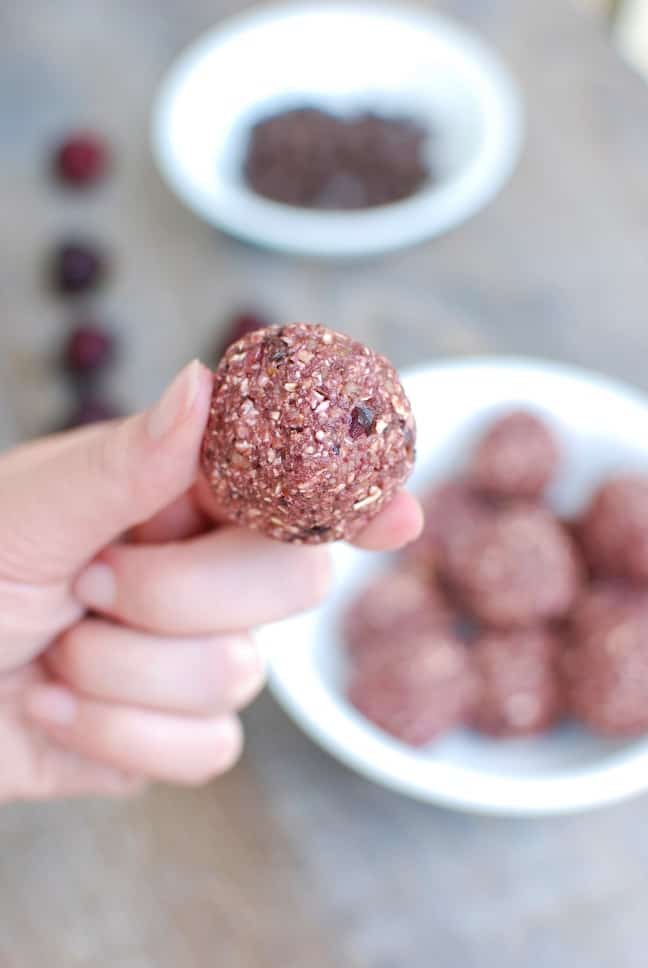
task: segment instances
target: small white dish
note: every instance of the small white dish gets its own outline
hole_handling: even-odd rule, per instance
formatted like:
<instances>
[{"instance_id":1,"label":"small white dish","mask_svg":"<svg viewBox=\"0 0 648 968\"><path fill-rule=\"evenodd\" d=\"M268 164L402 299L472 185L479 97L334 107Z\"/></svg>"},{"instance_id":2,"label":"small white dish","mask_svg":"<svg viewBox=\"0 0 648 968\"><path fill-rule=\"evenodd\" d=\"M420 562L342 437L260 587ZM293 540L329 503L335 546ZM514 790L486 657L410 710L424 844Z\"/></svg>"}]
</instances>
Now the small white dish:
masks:
<instances>
[{"instance_id":1,"label":"small white dish","mask_svg":"<svg viewBox=\"0 0 648 968\"><path fill-rule=\"evenodd\" d=\"M517 88L495 55L469 31L438 15L381 3L303 3L262 7L228 20L202 37L180 56L162 84L153 112L152 149L162 174L179 197L199 215L225 231L250 242L291 253L315 256L367 256L413 244L447 231L480 210L506 182L518 159L522 136L522 113ZM249 125L271 112L308 103L340 113L369 109L415 117L433 132L429 148L440 177L406 201L351 213L303 210L266 200L247 188L241 170Z\"/></svg>"},{"instance_id":2,"label":"small white dish","mask_svg":"<svg viewBox=\"0 0 648 968\"><path fill-rule=\"evenodd\" d=\"M335 573L333 594L321 609L260 630L259 639L269 661L271 690L288 713L317 742L350 767L384 785L416 798L465 810L510 815L558 814L610 804L648 789L648 739L607 741L569 724L539 738L510 741L489 740L464 730L422 750L411 749L390 738L356 713L344 698L345 661L340 647L339 624L342 610L370 574L384 566L386 556L366 554L343 545L332 546ZM540 361L484 359L472 362L429 365L403 376L418 422L418 464L412 483L414 489L457 472L474 438L497 411L520 405L542 413L563 440L565 458L561 475L551 497L555 508L566 515L580 509L599 480L621 469L648 469L648 400L636 392L594 374Z\"/></svg>"}]
</instances>

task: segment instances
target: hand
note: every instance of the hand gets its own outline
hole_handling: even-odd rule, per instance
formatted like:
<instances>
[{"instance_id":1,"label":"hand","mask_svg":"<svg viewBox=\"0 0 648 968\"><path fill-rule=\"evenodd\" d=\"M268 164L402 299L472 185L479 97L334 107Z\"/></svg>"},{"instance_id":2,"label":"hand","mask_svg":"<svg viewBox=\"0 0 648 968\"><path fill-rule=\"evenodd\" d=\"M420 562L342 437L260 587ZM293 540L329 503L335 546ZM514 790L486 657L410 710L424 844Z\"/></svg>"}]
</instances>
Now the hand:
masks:
<instances>
[{"instance_id":1,"label":"hand","mask_svg":"<svg viewBox=\"0 0 648 968\"><path fill-rule=\"evenodd\" d=\"M196 484L200 444L208 413L211 388L210 372L195 362L181 372L154 408L130 418L36 441L0 457L0 800L92 793L120 795L136 790L148 779L197 784L229 768L239 755L243 738L236 714L262 687L263 669L246 630L252 626L282 618L316 604L327 591L328 558L324 548L284 545L234 527L215 525L207 494ZM415 537L422 523L417 503L403 492L368 527L358 543L367 548L395 547Z\"/></svg>"}]
</instances>

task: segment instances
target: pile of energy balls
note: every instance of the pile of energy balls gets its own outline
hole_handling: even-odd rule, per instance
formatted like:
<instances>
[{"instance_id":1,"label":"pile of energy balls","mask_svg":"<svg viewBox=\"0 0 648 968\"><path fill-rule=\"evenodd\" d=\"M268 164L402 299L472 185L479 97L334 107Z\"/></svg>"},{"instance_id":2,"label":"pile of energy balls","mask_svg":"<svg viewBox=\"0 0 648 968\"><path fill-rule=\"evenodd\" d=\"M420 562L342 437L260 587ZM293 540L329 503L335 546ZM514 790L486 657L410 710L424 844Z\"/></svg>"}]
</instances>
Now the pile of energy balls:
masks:
<instances>
[{"instance_id":1,"label":"pile of energy balls","mask_svg":"<svg viewBox=\"0 0 648 968\"><path fill-rule=\"evenodd\" d=\"M560 446L552 431L534 414L517 410L498 419L478 442L461 477L441 483L424 495L426 522L423 535L353 601L343 620L343 632L350 668L348 699L369 721L406 744L421 747L456 727L467 726L486 736L508 738L543 733L567 718L578 721L600 735L633 736L648 732L648 476L632 475L611 478L601 485L578 520L560 521L543 498L561 468Z\"/></svg>"}]
</instances>

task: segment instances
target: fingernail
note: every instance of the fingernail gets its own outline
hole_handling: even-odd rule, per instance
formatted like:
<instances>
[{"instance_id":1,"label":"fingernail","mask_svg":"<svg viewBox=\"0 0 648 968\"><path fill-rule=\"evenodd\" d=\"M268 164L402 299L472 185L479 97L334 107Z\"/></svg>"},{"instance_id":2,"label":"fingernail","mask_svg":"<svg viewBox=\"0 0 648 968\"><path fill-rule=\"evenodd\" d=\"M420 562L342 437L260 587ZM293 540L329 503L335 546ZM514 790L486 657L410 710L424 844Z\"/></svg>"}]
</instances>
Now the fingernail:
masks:
<instances>
[{"instance_id":1,"label":"fingernail","mask_svg":"<svg viewBox=\"0 0 648 968\"><path fill-rule=\"evenodd\" d=\"M26 698L26 708L29 715L34 720L55 725L70 725L76 717L78 705L77 701L73 694L63 687L50 685L35 686Z\"/></svg>"},{"instance_id":2,"label":"fingernail","mask_svg":"<svg viewBox=\"0 0 648 968\"><path fill-rule=\"evenodd\" d=\"M107 609L114 603L116 588L115 576L111 567L102 562L94 562L81 573L74 584L74 592L78 600L86 606L102 609Z\"/></svg>"},{"instance_id":3,"label":"fingernail","mask_svg":"<svg viewBox=\"0 0 648 968\"><path fill-rule=\"evenodd\" d=\"M147 430L151 439L155 441L159 440L172 430L188 412L196 398L200 383L200 364L198 360L194 360L182 369L167 388L157 404L150 410L147 420Z\"/></svg>"}]
</instances>

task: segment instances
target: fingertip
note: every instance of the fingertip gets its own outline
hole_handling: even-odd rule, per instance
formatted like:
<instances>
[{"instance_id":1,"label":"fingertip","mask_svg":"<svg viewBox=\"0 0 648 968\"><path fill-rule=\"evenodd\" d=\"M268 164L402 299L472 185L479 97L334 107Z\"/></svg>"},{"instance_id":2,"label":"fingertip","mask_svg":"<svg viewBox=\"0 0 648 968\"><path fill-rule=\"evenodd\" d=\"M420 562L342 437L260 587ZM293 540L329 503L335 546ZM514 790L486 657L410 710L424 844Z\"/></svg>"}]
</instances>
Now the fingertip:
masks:
<instances>
[{"instance_id":1,"label":"fingertip","mask_svg":"<svg viewBox=\"0 0 648 968\"><path fill-rule=\"evenodd\" d=\"M212 724L212 744L210 750L192 764L188 765L185 771L176 777L176 781L182 785L189 786L202 786L228 771L237 763L243 753L244 739L243 729L240 720L235 716L225 716Z\"/></svg>"},{"instance_id":2,"label":"fingertip","mask_svg":"<svg viewBox=\"0 0 648 968\"><path fill-rule=\"evenodd\" d=\"M302 556L300 572L304 591L303 609L312 608L320 604L326 597L331 587L333 574L331 558L328 548L320 546L316 547L301 546L300 551Z\"/></svg>"},{"instance_id":3,"label":"fingertip","mask_svg":"<svg viewBox=\"0 0 648 968\"><path fill-rule=\"evenodd\" d=\"M408 498L410 521L410 525L405 544L411 543L417 540L421 535L423 531L425 522L425 516L423 508L418 498L408 492L402 491L404 497Z\"/></svg>"},{"instance_id":4,"label":"fingertip","mask_svg":"<svg viewBox=\"0 0 648 968\"><path fill-rule=\"evenodd\" d=\"M355 546L364 550L381 551L392 551L401 548L417 539L423 530L424 518L423 511L419 502L414 496L405 490L400 490L394 497L356 538L353 542Z\"/></svg>"}]
</instances>

